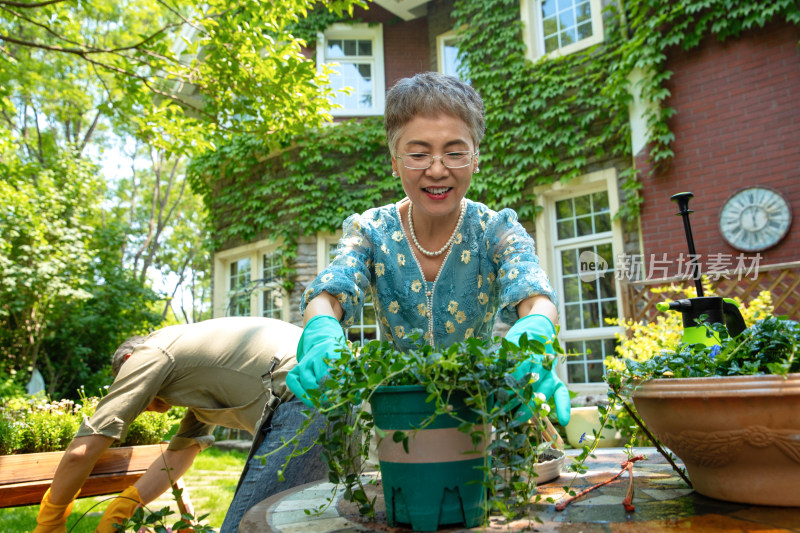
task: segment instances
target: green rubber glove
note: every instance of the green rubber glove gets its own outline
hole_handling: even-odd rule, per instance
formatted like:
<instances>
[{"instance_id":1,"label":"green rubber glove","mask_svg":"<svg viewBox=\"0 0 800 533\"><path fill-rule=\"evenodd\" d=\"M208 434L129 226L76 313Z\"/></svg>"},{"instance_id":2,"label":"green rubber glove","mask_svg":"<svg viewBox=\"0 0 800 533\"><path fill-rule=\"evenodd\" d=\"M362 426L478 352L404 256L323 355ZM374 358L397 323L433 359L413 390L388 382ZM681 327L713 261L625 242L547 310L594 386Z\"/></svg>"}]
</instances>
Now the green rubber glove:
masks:
<instances>
[{"instance_id":1,"label":"green rubber glove","mask_svg":"<svg viewBox=\"0 0 800 533\"><path fill-rule=\"evenodd\" d=\"M286 384L296 397L309 407L313 406L306 393L312 389L317 389L328 374L329 369L326 359L340 359L340 351L344 345L344 333L337 319L329 315L318 315L311 318L305 326L297 347L297 358L298 364L287 373Z\"/></svg>"},{"instance_id":2,"label":"green rubber glove","mask_svg":"<svg viewBox=\"0 0 800 533\"><path fill-rule=\"evenodd\" d=\"M543 355L535 354L531 360L520 363L512 374L515 379L519 380L523 378L525 374L538 374L539 378L534 385L534 390L544 395L546 399L554 398L558 420L561 426L566 426L570 420L571 408L569 392L566 386L557 376L554 368L547 370L542 366ZM544 315L534 314L522 317L512 326L504 338L518 346L521 336L526 335L529 340L537 340L545 344L545 353L556 355L552 342L546 343L556 335L554 323ZM533 411L527 406L522 406L520 410L520 415L530 418Z\"/></svg>"}]
</instances>

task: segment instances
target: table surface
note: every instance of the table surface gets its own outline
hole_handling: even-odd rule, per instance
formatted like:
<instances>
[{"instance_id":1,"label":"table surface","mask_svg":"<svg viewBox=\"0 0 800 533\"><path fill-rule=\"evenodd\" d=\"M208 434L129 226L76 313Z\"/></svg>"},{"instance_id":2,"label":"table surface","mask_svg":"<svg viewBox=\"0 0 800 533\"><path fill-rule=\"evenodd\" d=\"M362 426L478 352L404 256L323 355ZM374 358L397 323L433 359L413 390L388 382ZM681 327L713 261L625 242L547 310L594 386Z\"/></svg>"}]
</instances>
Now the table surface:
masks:
<instances>
[{"instance_id":1,"label":"table surface","mask_svg":"<svg viewBox=\"0 0 800 533\"><path fill-rule=\"evenodd\" d=\"M564 470L559 478L539 486L538 492L543 498L532 511L533 522L527 519L507 524L494 519L485 527L469 529L459 528L441 529L447 532L555 531L564 532L656 532L684 530L730 532L739 531L800 532L800 508L769 507L730 503L705 497L690 489L659 453L653 448L638 449L635 453L645 455L647 459L634 463L634 511L626 511L622 504L629 486L628 474L624 473L617 480L592 491L572 502L563 510L556 510L556 503L564 500L564 487L570 485L575 493L611 478L621 470L620 464L628 458L621 448L597 449L594 458L587 459L588 472L579 475ZM385 522L385 507L380 486L372 486L370 490L378 497L376 504L377 516L375 522L367 522L356 513L355 506L341 499L341 494L332 495L333 485L323 480L288 490L262 502L248 512L240 526L241 533L339 533L372 532L407 533L413 530L403 527L389 527ZM567 464L576 451L567 449ZM366 474L377 477L376 473Z\"/></svg>"}]
</instances>

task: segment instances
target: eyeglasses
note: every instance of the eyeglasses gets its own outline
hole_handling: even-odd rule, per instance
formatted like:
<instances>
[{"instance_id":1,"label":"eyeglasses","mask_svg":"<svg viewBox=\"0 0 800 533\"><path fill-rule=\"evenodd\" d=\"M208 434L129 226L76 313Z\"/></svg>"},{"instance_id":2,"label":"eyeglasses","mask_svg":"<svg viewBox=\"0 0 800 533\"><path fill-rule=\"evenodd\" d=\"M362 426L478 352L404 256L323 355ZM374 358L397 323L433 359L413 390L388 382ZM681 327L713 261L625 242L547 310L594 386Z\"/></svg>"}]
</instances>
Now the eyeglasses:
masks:
<instances>
[{"instance_id":1,"label":"eyeglasses","mask_svg":"<svg viewBox=\"0 0 800 533\"><path fill-rule=\"evenodd\" d=\"M435 156L425 153L409 153L395 156L401 160L405 168L416 170L425 170L432 166L434 159L440 159L443 165L449 169L454 169L466 167L470 165L479 152L463 151L458 151L454 152L448 152L441 156Z\"/></svg>"}]
</instances>

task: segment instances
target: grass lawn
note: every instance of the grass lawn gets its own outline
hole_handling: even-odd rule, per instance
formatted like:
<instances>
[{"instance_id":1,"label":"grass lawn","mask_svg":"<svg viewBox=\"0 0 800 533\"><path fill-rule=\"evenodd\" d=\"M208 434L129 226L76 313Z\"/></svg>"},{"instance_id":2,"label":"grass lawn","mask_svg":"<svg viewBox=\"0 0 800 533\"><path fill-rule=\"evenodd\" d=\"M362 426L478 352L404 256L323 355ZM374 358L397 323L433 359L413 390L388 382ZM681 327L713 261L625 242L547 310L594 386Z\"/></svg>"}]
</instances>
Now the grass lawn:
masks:
<instances>
[{"instance_id":1,"label":"grass lawn","mask_svg":"<svg viewBox=\"0 0 800 533\"><path fill-rule=\"evenodd\" d=\"M237 482L245 462L246 454L234 451L220 451L212 447L200 454L184 478L191 501L198 515L210 513L203 522L217 529L221 526L224 516L233 497ZM72 533L93 533L104 511L113 495L77 499L67 523L67 532ZM39 506L32 506L0 509L0 533L25 533L33 530ZM168 505L176 512L168 518L178 519L177 507L168 493L148 506L153 511Z\"/></svg>"}]
</instances>

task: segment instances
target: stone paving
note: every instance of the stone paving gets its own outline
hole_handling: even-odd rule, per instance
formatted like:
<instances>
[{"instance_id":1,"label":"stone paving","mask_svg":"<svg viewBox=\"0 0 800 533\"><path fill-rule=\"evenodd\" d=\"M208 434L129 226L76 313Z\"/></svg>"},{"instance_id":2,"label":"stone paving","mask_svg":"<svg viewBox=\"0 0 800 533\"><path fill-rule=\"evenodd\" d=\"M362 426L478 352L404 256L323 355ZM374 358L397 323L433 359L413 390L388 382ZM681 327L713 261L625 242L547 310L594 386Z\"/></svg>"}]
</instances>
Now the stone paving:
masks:
<instances>
[{"instance_id":1,"label":"stone paving","mask_svg":"<svg viewBox=\"0 0 800 533\"><path fill-rule=\"evenodd\" d=\"M470 529L456 528L439 530L452 533L517 531L606 533L653 532L687 530L717 532L759 531L800 533L800 508L767 507L735 504L707 498L690 489L653 447L636 451L646 455L647 459L634 464L635 511L627 511L622 504L628 488L628 474L624 474L617 480L591 492L567 506L563 511L557 511L554 503L543 502L537 505L535 522L526 520L504 525L494 520L487 527ZM344 502L338 493L328 505L333 485L321 481L292 489L264 501L249 512L240 526L240 533L353 533L374 532L407 533L412 530L402 527L390 527L380 520L385 507L380 486L372 487L373 495L377 496L377 520L371 523L363 521L351 504ZM564 493L564 486L572 483L572 489L577 492L610 478L619 472L621 462L627 458L620 448L598 449L594 458L586 462L589 469L585 474L578 475L564 471L560 478L540 486L539 494L559 500ZM308 510L324 508L322 512L309 514ZM568 455L576 455L576 450L567 450Z\"/></svg>"}]
</instances>

